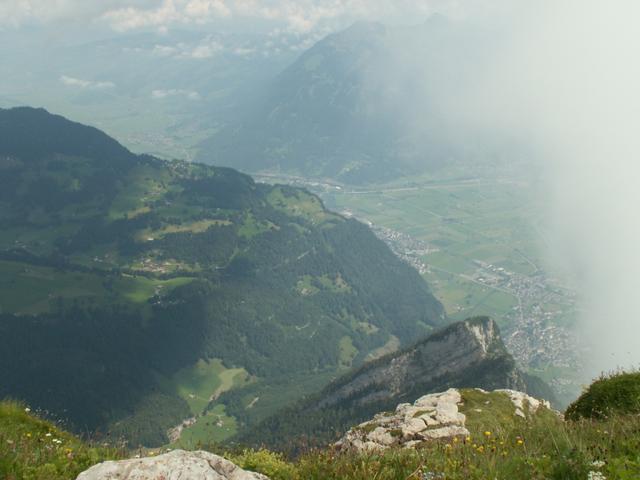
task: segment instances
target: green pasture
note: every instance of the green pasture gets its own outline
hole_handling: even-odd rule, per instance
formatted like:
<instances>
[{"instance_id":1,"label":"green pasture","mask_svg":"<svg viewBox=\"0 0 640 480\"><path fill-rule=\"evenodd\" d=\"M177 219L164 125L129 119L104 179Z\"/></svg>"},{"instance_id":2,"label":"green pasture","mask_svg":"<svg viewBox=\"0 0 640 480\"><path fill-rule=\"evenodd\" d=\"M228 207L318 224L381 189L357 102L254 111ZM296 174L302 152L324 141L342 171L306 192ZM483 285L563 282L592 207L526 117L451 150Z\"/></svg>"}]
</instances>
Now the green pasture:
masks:
<instances>
[{"instance_id":1,"label":"green pasture","mask_svg":"<svg viewBox=\"0 0 640 480\"><path fill-rule=\"evenodd\" d=\"M197 419L195 424L186 428L182 431L180 439L172 446L180 448L195 449L205 445L220 443L236 434L237 432L237 422L235 418L231 417L226 414L224 405L218 405Z\"/></svg>"},{"instance_id":2,"label":"green pasture","mask_svg":"<svg viewBox=\"0 0 640 480\"><path fill-rule=\"evenodd\" d=\"M103 279L97 275L74 272L60 272L48 267L36 266L26 263L0 260L0 308L4 313L33 314L45 313L50 310L52 302L59 298L72 300L77 299L87 299L99 301L106 293L102 283Z\"/></svg>"},{"instance_id":3,"label":"green pasture","mask_svg":"<svg viewBox=\"0 0 640 480\"><path fill-rule=\"evenodd\" d=\"M201 359L194 365L181 369L165 382L166 387L180 396L187 402L193 414L198 415L203 412L210 402L226 391L245 384L249 381L249 374L243 368L226 368L219 359L207 360Z\"/></svg>"},{"instance_id":4,"label":"green pasture","mask_svg":"<svg viewBox=\"0 0 640 480\"><path fill-rule=\"evenodd\" d=\"M128 300L135 303L143 303L147 301L155 295L165 294L169 291L179 286L185 285L193 281L193 278L185 277L179 277L166 280L161 280L140 276L132 276L124 275L115 282L115 290L121 295Z\"/></svg>"},{"instance_id":5,"label":"green pasture","mask_svg":"<svg viewBox=\"0 0 640 480\"><path fill-rule=\"evenodd\" d=\"M423 241L431 251L421 259L430 267L425 276L437 298L441 301L452 318L461 319L471 315L490 315L504 325L505 317L518 302L516 296L472 282L471 278L478 269L477 261L485 262L518 274L531 275L545 266L540 245L544 243L534 225L540 225L544 209L535 196L534 187L513 181L486 180L468 181L435 181L427 179L403 179L388 185L357 189L346 188L329 196L328 206L339 211L350 210L359 218L368 220L377 225L408 234L415 239Z\"/></svg>"},{"instance_id":6,"label":"green pasture","mask_svg":"<svg viewBox=\"0 0 640 480\"><path fill-rule=\"evenodd\" d=\"M156 294L165 294L175 287L192 282L192 278L180 277L167 280L150 279L146 277L125 275L116 277L105 274L65 271L60 271L50 267L39 266L21 262L0 260L0 308L2 312L21 314L36 314L49 312L57 301L85 301L98 304L119 299L121 302L144 303Z\"/></svg>"},{"instance_id":7,"label":"green pasture","mask_svg":"<svg viewBox=\"0 0 640 480\"><path fill-rule=\"evenodd\" d=\"M272 206L286 212L291 215L300 216L304 218L314 225L319 225L332 218L336 217L335 215L326 211L319 199L315 196L298 190L291 196L285 196L281 188L275 187L268 195L267 200Z\"/></svg>"},{"instance_id":8,"label":"green pasture","mask_svg":"<svg viewBox=\"0 0 640 480\"><path fill-rule=\"evenodd\" d=\"M341 366L348 368L352 366L352 362L357 355L358 354L358 350L353 344L352 338L349 336L343 336L339 343L340 359L339 361Z\"/></svg>"}]
</instances>

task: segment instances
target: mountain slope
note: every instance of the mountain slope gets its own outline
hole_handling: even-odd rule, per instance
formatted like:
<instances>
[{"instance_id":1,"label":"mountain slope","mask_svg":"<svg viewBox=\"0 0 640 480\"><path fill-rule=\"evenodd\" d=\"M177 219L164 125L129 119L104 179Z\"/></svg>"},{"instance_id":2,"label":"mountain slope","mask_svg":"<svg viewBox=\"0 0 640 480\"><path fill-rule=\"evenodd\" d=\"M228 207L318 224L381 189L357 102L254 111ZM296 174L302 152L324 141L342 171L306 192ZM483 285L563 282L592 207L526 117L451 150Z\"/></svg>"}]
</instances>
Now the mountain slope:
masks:
<instances>
[{"instance_id":1,"label":"mountain slope","mask_svg":"<svg viewBox=\"0 0 640 480\"><path fill-rule=\"evenodd\" d=\"M204 161L220 162L248 171L272 170L342 178L348 157L356 165L364 164L380 145L376 140L381 135L371 135L377 119L361 111L361 96L364 82L362 69L381 52L385 28L379 25L358 24L347 31L330 36L316 44L276 78L270 89L241 123L229 127L202 145L198 158Z\"/></svg>"},{"instance_id":2,"label":"mountain slope","mask_svg":"<svg viewBox=\"0 0 640 480\"><path fill-rule=\"evenodd\" d=\"M378 24L358 23L346 30L327 36L305 52L273 81L270 89L242 121L223 129L201 145L198 160L228 165L249 172L267 171L296 174L308 177L329 177L349 183L375 182L436 168L452 160L453 148L461 148L468 140L466 133L456 132L461 137L452 142L440 100L444 87L462 76L460 70L468 67L456 63L457 48L474 43L457 38L461 35L443 18L435 17L422 25L404 28L388 28Z\"/></svg>"},{"instance_id":3,"label":"mountain slope","mask_svg":"<svg viewBox=\"0 0 640 480\"><path fill-rule=\"evenodd\" d=\"M453 324L434 333L425 339L408 348L368 363L336 380L319 393L265 420L258 428L241 438L242 441L268 442L279 448L297 447L300 442L325 443L332 440L351 426L360 422L377 412L394 408L399 403L410 402L427 393L441 391L454 387L461 388L477 387L489 390L504 388L527 392L534 396L553 399L553 393L541 380L527 375L518 370L512 357L506 350L494 321L486 317L479 317Z\"/></svg>"},{"instance_id":4,"label":"mountain slope","mask_svg":"<svg viewBox=\"0 0 640 480\"><path fill-rule=\"evenodd\" d=\"M395 338L405 344L444 321L444 312L418 273L397 259L364 225L327 211L318 198L299 188L261 185L234 170L133 155L103 133L36 109L0 110L0 320L0 395L21 398L71 422L72 428L123 434L134 443L155 444L167 442L166 431L185 418L199 415L226 390L249 384L259 392L277 381L289 399L316 388L341 369L360 364L369 353ZM266 415L283 402L277 396L271 405L261 405ZM207 434L228 435L231 430L214 427Z\"/></svg>"}]
</instances>

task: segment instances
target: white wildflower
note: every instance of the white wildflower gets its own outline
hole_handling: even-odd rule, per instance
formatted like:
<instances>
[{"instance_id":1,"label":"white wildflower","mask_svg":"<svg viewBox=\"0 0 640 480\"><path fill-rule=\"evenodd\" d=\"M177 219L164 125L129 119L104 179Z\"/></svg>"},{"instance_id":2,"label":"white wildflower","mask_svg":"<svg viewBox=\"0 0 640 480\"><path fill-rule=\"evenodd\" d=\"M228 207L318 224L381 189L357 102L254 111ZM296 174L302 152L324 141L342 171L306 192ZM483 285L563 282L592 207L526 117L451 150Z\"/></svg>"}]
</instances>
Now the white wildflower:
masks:
<instances>
[{"instance_id":1,"label":"white wildflower","mask_svg":"<svg viewBox=\"0 0 640 480\"><path fill-rule=\"evenodd\" d=\"M590 471L588 474L587 480L606 480L606 477L600 472L594 471Z\"/></svg>"}]
</instances>

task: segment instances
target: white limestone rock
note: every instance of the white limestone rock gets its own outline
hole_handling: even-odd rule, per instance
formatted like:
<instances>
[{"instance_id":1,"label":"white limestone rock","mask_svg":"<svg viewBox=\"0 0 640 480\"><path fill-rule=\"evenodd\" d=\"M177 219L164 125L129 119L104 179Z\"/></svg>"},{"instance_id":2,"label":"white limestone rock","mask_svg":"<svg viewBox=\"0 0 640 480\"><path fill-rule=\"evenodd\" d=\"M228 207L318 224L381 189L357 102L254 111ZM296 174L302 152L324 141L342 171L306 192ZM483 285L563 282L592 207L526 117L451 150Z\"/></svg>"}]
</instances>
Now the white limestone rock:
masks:
<instances>
[{"instance_id":1,"label":"white limestone rock","mask_svg":"<svg viewBox=\"0 0 640 480\"><path fill-rule=\"evenodd\" d=\"M351 449L360 451L369 450L381 450L394 446L398 446L410 448L424 441L450 438L469 435L469 431L465 428L465 415L459 412L458 407L462 400L460 393L457 389L450 389L445 392L423 396L412 404L404 403L397 406L395 412L391 414L377 414L372 421L363 423L349 431L336 445L339 449Z\"/></svg>"},{"instance_id":2,"label":"white limestone rock","mask_svg":"<svg viewBox=\"0 0 640 480\"><path fill-rule=\"evenodd\" d=\"M118 461L107 461L94 466L79 475L76 480L270 480L266 476L256 473L245 471L233 463L223 458L208 452L200 451L189 452L181 450L174 450L168 453L158 456Z\"/></svg>"},{"instance_id":3,"label":"white limestone rock","mask_svg":"<svg viewBox=\"0 0 640 480\"><path fill-rule=\"evenodd\" d=\"M464 407L464 395L466 391L453 388L445 392L426 395L419 398L412 404L404 403L397 405L395 411L376 414L372 420L362 423L348 431L335 445L338 449L362 451L383 450L392 447L413 448L425 442L438 441L449 441L456 437L468 437L470 433L468 428L483 413L483 409L469 406L464 410L467 416L459 410ZM484 396L486 405L492 404L489 395L498 393L511 401L514 408L507 411L526 421L544 409L551 409L549 402L536 399L524 393L513 390L497 390L490 392L479 389L473 389L483 394L478 401L482 402Z\"/></svg>"},{"instance_id":4,"label":"white limestone rock","mask_svg":"<svg viewBox=\"0 0 640 480\"><path fill-rule=\"evenodd\" d=\"M539 400L528 395L522 392L506 389L500 389L496 392L502 392L509 396L516 409L515 414L523 418L527 418L525 412L536 413L540 407L551 409L551 406L549 402L545 400Z\"/></svg>"},{"instance_id":5,"label":"white limestone rock","mask_svg":"<svg viewBox=\"0 0 640 480\"><path fill-rule=\"evenodd\" d=\"M452 425L440 428L428 430L425 430L420 434L423 439L447 439L464 436L465 437L469 435L469 431L465 427Z\"/></svg>"}]
</instances>

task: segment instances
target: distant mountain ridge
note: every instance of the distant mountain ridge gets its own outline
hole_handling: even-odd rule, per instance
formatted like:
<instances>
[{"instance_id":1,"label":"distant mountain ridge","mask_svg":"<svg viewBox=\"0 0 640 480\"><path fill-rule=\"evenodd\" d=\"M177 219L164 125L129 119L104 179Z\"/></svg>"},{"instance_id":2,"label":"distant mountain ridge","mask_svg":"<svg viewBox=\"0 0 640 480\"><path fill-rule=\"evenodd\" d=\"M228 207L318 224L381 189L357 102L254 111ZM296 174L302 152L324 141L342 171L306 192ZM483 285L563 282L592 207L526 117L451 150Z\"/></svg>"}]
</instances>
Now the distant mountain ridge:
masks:
<instances>
[{"instance_id":1,"label":"distant mountain ridge","mask_svg":"<svg viewBox=\"0 0 640 480\"><path fill-rule=\"evenodd\" d=\"M450 21L440 16L435 16L423 24L404 28L389 28L377 23L357 23L346 30L329 35L305 52L276 78L262 100L258 100L242 121L233 123L202 143L197 157L200 161L226 165L250 172L267 171L336 179L346 183L357 184L384 181L437 168L448 162L453 154L453 144L440 107L434 99L449 68L456 75L450 59L455 51L457 34Z\"/></svg>"},{"instance_id":2,"label":"distant mountain ridge","mask_svg":"<svg viewBox=\"0 0 640 480\"><path fill-rule=\"evenodd\" d=\"M394 409L397 404L416 400L420 396L453 388L511 389L528 393L535 397L554 400L553 392L542 380L528 375L519 370L512 356L507 352L495 322L488 317L476 317L443 328L411 346L368 363L340 377L320 392L267 419L255 430L241 437L241 441L253 440L286 449L301 443L323 444L334 440L348 429L380 411Z\"/></svg>"},{"instance_id":3,"label":"distant mountain ridge","mask_svg":"<svg viewBox=\"0 0 640 480\"><path fill-rule=\"evenodd\" d=\"M372 131L380 120L361 110L360 96L364 87L361 69L367 68L367 62L381 53L385 29L382 25L360 23L345 31L330 35L305 52L275 79L262 101L258 101L241 123L229 126L222 132L202 144L198 160L232 166L247 171L269 170L341 178L348 174L348 162L362 167L381 145L377 142L385 127L384 123L378 127L380 132Z\"/></svg>"}]
</instances>

